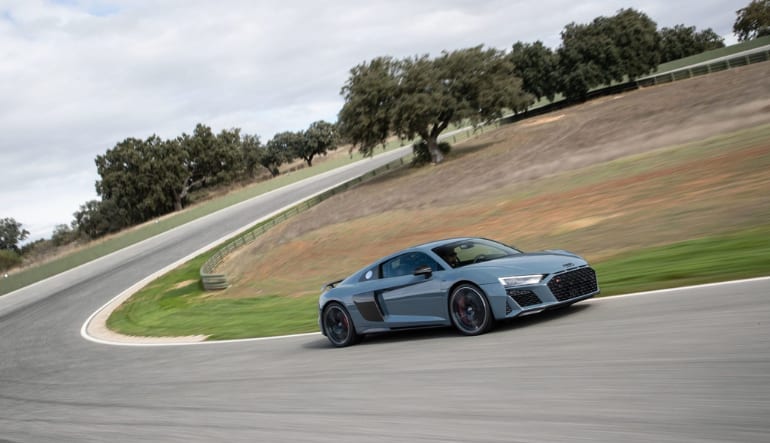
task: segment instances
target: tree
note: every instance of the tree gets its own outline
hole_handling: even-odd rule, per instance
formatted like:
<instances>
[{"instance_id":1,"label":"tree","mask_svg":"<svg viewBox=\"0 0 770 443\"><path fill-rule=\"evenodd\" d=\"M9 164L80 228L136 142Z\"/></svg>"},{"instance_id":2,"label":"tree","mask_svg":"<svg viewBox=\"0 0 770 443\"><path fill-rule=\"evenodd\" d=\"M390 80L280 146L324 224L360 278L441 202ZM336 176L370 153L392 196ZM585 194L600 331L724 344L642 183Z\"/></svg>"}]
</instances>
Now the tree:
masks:
<instances>
[{"instance_id":1,"label":"tree","mask_svg":"<svg viewBox=\"0 0 770 443\"><path fill-rule=\"evenodd\" d=\"M284 131L274 135L272 139L268 141L267 146L275 155L281 159L281 163L290 162L296 157L296 153L302 150L302 145L304 142L303 132Z\"/></svg>"},{"instance_id":2,"label":"tree","mask_svg":"<svg viewBox=\"0 0 770 443\"><path fill-rule=\"evenodd\" d=\"M120 209L115 202L111 200L91 200L80 206L79 210L73 214L75 219L73 223L79 235L91 239L95 239L124 228L130 225L130 221L125 209Z\"/></svg>"},{"instance_id":3,"label":"tree","mask_svg":"<svg viewBox=\"0 0 770 443\"><path fill-rule=\"evenodd\" d=\"M371 156L375 147L384 142L392 133L393 109L397 99L398 87L398 77L400 73L400 63L390 57L378 57L367 63L365 62L351 69L349 79L339 93L344 96L345 102L338 116L339 133L344 141L357 145L360 152L366 156Z\"/></svg>"},{"instance_id":4,"label":"tree","mask_svg":"<svg viewBox=\"0 0 770 443\"><path fill-rule=\"evenodd\" d=\"M664 28L659 31L661 50L661 63L679 59L704 52L710 50L724 47L724 39L717 34L710 28L697 32L695 26L687 26L680 24L670 28Z\"/></svg>"},{"instance_id":5,"label":"tree","mask_svg":"<svg viewBox=\"0 0 770 443\"><path fill-rule=\"evenodd\" d=\"M594 25L569 23L561 33L562 45L557 49L561 85L560 89L568 99L584 99L590 89L611 81L612 75L606 68L619 65L619 55L610 36L602 32L595 20Z\"/></svg>"},{"instance_id":6,"label":"tree","mask_svg":"<svg viewBox=\"0 0 770 443\"><path fill-rule=\"evenodd\" d=\"M614 43L619 52L620 68L613 80L618 81L623 81L626 75L630 81L639 77L650 73L656 69L660 62L660 38L657 32L657 24L644 13L629 8L620 10L617 14L609 19L609 27Z\"/></svg>"},{"instance_id":7,"label":"tree","mask_svg":"<svg viewBox=\"0 0 770 443\"><path fill-rule=\"evenodd\" d=\"M101 196L103 201L109 201L122 210L128 218L129 224L135 224L172 211L179 200L180 189L185 175L184 165L185 156L178 143L165 141L154 135L145 140L128 138L118 144L112 149L96 158L97 171L101 178L96 184L97 194Z\"/></svg>"},{"instance_id":8,"label":"tree","mask_svg":"<svg viewBox=\"0 0 770 443\"><path fill-rule=\"evenodd\" d=\"M389 58L379 58L355 67L341 93L345 96L345 103L339 115L339 126L344 138L354 144L366 155L371 155L375 146L385 141L392 133L408 139L420 136L427 144L433 163L441 162L444 156L438 146L438 136L452 123L470 122L476 124L502 116L504 110L522 111L532 102L532 97L521 89L521 80L515 77L513 65L502 51L477 47L442 53L440 57L431 59L426 55L396 61Z\"/></svg>"},{"instance_id":9,"label":"tree","mask_svg":"<svg viewBox=\"0 0 770 443\"><path fill-rule=\"evenodd\" d=\"M241 143L241 155L243 163L243 173L246 178L253 179L257 176L257 167L261 164L260 159L263 152L260 137L257 135L244 134L242 138Z\"/></svg>"},{"instance_id":10,"label":"tree","mask_svg":"<svg viewBox=\"0 0 770 443\"><path fill-rule=\"evenodd\" d=\"M242 140L240 132L240 128L233 128L220 131L215 140L216 145L214 153L218 158L218 162L215 166L217 171L215 178L212 184L228 184L235 180L241 175L244 165L242 151Z\"/></svg>"},{"instance_id":11,"label":"tree","mask_svg":"<svg viewBox=\"0 0 770 443\"><path fill-rule=\"evenodd\" d=\"M320 155L324 155L337 144L337 133L335 124L321 120L313 123L302 134L302 142L295 146L294 155L303 159L309 167L312 167L312 161L315 156Z\"/></svg>"},{"instance_id":12,"label":"tree","mask_svg":"<svg viewBox=\"0 0 770 443\"><path fill-rule=\"evenodd\" d=\"M273 177L278 176L280 172L279 169L280 165L286 161L285 153L281 151L279 147L275 144L268 143L264 148L261 148L261 152L259 155L259 163L270 172Z\"/></svg>"},{"instance_id":13,"label":"tree","mask_svg":"<svg viewBox=\"0 0 770 443\"><path fill-rule=\"evenodd\" d=\"M557 92L559 83L558 68L558 57L551 49L545 46L539 40L532 44L519 42L514 44L510 56L515 75L522 79L522 88L527 92L535 96L538 100L545 97L552 102Z\"/></svg>"},{"instance_id":14,"label":"tree","mask_svg":"<svg viewBox=\"0 0 770 443\"><path fill-rule=\"evenodd\" d=\"M18 245L21 241L25 240L30 234L27 230L22 228L22 224L18 222L13 218L4 218L0 220L0 250L9 250L18 253L20 249Z\"/></svg>"},{"instance_id":15,"label":"tree","mask_svg":"<svg viewBox=\"0 0 770 443\"><path fill-rule=\"evenodd\" d=\"M227 184L243 175L244 159L240 129L223 130L215 136L210 127L198 123L191 136L185 133L173 140L164 140L154 135L144 140L129 137L96 159L97 171L101 178L96 184L97 192L104 202L108 201L120 208L128 218L130 224L136 224L173 211L181 210L187 202L190 193L197 189L220 184Z\"/></svg>"},{"instance_id":16,"label":"tree","mask_svg":"<svg viewBox=\"0 0 770 443\"><path fill-rule=\"evenodd\" d=\"M183 159L183 163L186 174L184 186L189 190L204 186L220 173L221 163L216 153L217 142L216 137L209 126L198 123L194 129L191 135L184 133L177 139L184 154Z\"/></svg>"},{"instance_id":17,"label":"tree","mask_svg":"<svg viewBox=\"0 0 770 443\"><path fill-rule=\"evenodd\" d=\"M747 6L736 11L737 18L733 26L733 32L737 37L739 41L744 41L767 35L770 35L770 0L753 0Z\"/></svg>"},{"instance_id":18,"label":"tree","mask_svg":"<svg viewBox=\"0 0 770 443\"><path fill-rule=\"evenodd\" d=\"M591 24L568 24L562 33L562 44L558 51L562 91L569 99L585 99L589 90L603 84L609 84L613 81L620 82L626 79L632 80L650 72L658 66L660 59L660 44L656 23L643 13L632 9L622 9L613 17L597 17Z\"/></svg>"}]
</instances>

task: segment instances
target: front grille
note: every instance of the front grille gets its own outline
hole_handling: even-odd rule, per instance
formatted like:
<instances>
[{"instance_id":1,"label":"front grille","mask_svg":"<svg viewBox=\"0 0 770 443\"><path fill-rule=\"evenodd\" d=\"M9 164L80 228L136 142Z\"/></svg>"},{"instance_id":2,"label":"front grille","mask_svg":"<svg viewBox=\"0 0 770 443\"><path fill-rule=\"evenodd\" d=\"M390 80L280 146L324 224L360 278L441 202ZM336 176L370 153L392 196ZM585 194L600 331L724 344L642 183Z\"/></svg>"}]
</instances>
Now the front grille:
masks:
<instances>
[{"instance_id":1,"label":"front grille","mask_svg":"<svg viewBox=\"0 0 770 443\"><path fill-rule=\"evenodd\" d=\"M517 289L507 289L507 293L519 306L524 307L538 304L542 303L541 299L533 292L529 290Z\"/></svg>"},{"instance_id":2,"label":"front grille","mask_svg":"<svg viewBox=\"0 0 770 443\"><path fill-rule=\"evenodd\" d=\"M595 271L591 267L586 267L554 276L547 285L558 301L563 301L589 294L598 290L598 288Z\"/></svg>"}]
</instances>

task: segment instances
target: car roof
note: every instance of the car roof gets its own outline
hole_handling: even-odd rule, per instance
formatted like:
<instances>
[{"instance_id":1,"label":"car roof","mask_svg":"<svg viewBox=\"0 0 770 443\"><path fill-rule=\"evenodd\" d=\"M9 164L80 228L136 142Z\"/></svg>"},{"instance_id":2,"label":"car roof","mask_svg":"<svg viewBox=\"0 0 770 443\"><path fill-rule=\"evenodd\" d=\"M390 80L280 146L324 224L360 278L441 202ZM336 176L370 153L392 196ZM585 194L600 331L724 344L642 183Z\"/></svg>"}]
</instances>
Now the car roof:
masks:
<instances>
[{"instance_id":1,"label":"car roof","mask_svg":"<svg viewBox=\"0 0 770 443\"><path fill-rule=\"evenodd\" d=\"M477 239L477 237L457 237L453 238L450 238L439 240L434 241L413 246L414 247L407 248L403 251L417 249L423 250L426 249L431 249L442 246L449 243L466 240L470 240Z\"/></svg>"}]
</instances>

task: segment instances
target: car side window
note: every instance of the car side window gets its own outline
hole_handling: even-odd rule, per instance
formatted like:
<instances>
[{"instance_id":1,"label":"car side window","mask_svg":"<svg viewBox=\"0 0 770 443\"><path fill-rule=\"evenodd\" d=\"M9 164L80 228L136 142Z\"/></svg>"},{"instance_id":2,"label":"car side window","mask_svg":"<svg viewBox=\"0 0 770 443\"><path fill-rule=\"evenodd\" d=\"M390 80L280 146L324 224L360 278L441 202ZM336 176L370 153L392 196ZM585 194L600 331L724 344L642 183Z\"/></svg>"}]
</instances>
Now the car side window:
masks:
<instances>
[{"instance_id":1,"label":"car side window","mask_svg":"<svg viewBox=\"0 0 770 443\"><path fill-rule=\"evenodd\" d=\"M425 253L417 252L410 252L393 258L381 264L380 269L380 274L382 278L390 278L413 274L416 269L426 266L430 266L433 271L444 270L437 262Z\"/></svg>"}]
</instances>

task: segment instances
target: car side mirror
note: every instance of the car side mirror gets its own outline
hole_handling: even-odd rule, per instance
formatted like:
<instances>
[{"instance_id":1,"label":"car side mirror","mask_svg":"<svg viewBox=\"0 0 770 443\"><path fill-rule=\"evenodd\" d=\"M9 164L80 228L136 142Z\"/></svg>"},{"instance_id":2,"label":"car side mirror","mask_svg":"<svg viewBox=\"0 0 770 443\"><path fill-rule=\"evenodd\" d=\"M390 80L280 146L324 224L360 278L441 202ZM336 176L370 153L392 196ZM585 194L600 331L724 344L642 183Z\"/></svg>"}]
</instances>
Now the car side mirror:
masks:
<instances>
[{"instance_id":1,"label":"car side mirror","mask_svg":"<svg viewBox=\"0 0 770 443\"><path fill-rule=\"evenodd\" d=\"M431 267L429 266L423 266L416 268L413 273L413 275L418 276L422 275L426 278L432 277L431 276L433 271Z\"/></svg>"}]
</instances>

